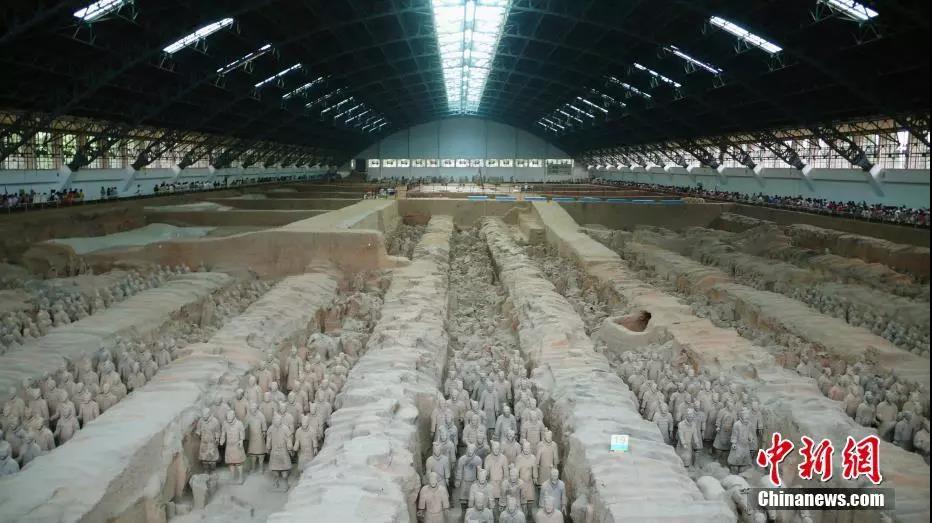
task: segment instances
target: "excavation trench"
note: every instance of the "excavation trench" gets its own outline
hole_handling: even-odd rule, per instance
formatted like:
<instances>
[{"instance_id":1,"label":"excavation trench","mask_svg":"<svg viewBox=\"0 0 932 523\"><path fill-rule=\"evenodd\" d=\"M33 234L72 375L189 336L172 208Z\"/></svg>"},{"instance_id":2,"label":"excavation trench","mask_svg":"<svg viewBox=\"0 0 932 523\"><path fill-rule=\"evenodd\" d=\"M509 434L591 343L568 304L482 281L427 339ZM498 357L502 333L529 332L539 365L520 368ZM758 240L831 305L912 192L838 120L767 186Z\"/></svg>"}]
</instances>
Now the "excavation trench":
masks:
<instances>
[{"instance_id":1,"label":"excavation trench","mask_svg":"<svg viewBox=\"0 0 932 523\"><path fill-rule=\"evenodd\" d=\"M292 488L282 510L270 516L269 521L323 521L414 522L423 456L430 443L429 414L435 407L447 358L448 342L446 330L450 245L453 223L449 216L434 216L413 252L411 263L393 271L391 284L386 292L380 318L369 337L365 352L350 372L339 398L321 449Z\"/></svg>"},{"instance_id":2,"label":"excavation trench","mask_svg":"<svg viewBox=\"0 0 932 523\"><path fill-rule=\"evenodd\" d=\"M41 457L18 475L3 479L2 500L6 517L18 521L164 521L179 504L186 504L188 478L200 471L196 440L191 434L202 407L209 406L217 396L229 398L247 372L283 346L302 342L309 333L319 330L320 317L332 303L337 291L338 277L331 269L322 269L284 279L240 314L227 322L206 341L184 347L177 359L163 368L145 385L92 422L73 439L48 455ZM76 478L81 478L80 487L75 489Z\"/></svg>"},{"instance_id":3,"label":"excavation trench","mask_svg":"<svg viewBox=\"0 0 932 523\"><path fill-rule=\"evenodd\" d=\"M773 353L784 351L785 347L770 351L739 336L739 332L748 333L752 330L745 325L737 325L736 329L724 328L697 314L689 305L647 282L651 274L633 272L619 256L583 233L570 216L557 205L534 203L534 209L546 229L547 242L564 257L576 264L597 288L599 297L613 308L615 314L604 321L597 337L605 346L606 353L617 359L627 352L643 353L652 351L665 342L672 342L672 350L666 358L678 363L686 361L699 372L725 376L753 393L760 401L763 413L763 441L775 431L796 442L804 435L815 439L828 438L839 448L848 436L859 439L873 432L856 424L840 404L822 395L814 378L784 369ZM914 454L883 441L880 445L883 457L880 464L884 479L882 486L896 487L895 518L904 521L928 521L928 466ZM644 332L631 332L615 320L647 310L653 314ZM801 457L794 455L781 464L780 469L787 486L802 486L808 484L796 475ZM876 521L881 515L858 513L839 515L855 520ZM836 475L831 484L838 487L850 485ZM841 457L835 452L836 470L841 470ZM658 256L658 266L667 267L664 260ZM697 276L682 274L678 281Z\"/></svg>"},{"instance_id":4,"label":"excavation trench","mask_svg":"<svg viewBox=\"0 0 932 523\"><path fill-rule=\"evenodd\" d=\"M637 398L611 368L605 356L596 351L586 332L585 323L569 301L560 295L513 239L502 220L485 219L482 226L482 234L488 245L498 275L507 292L506 310L512 315L522 353L530 363L532 380L542 401L541 406L548 425L562 443L563 472L575 520L583 521L590 517L595 521L636 521L683 518L699 521L735 521L734 513L723 499L706 500L671 447L665 443L656 425L644 420L639 413ZM629 435L631 452L614 454L609 451L611 435Z\"/></svg>"}]
</instances>

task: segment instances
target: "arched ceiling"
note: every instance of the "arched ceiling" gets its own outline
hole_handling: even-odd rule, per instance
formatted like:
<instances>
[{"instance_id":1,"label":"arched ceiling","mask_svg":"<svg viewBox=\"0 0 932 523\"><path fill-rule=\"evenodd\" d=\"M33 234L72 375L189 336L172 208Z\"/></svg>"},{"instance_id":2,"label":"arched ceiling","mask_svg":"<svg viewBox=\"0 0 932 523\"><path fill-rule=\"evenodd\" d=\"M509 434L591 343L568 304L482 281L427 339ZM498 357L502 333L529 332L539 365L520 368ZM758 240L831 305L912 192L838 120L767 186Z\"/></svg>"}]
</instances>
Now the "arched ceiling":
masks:
<instances>
[{"instance_id":1,"label":"arched ceiling","mask_svg":"<svg viewBox=\"0 0 932 523\"><path fill-rule=\"evenodd\" d=\"M112 132L138 125L220 134L242 139L312 146L349 155L393 131L450 115L430 0L139 0L92 24L80 23L73 14L89 1L6 0L0 8L0 108L22 115L5 132L19 126L26 129L60 116L87 116L115 122ZM881 14L867 24L854 22L816 0L512 0L477 115L532 131L574 154L592 148L838 121L865 116L929 114L929 1L921 0L860 1ZM581 96L597 101L596 92L618 102L607 115L601 112L557 133L538 121ZM729 19L784 47L776 57L738 42L734 36L708 24L711 15ZM235 22L192 47L169 55L162 48L198 28L228 17ZM668 50L672 45L723 70L718 76L690 66ZM216 70L269 44L274 50L227 74L218 75ZM359 103L363 117L349 123L335 122L333 116ZM255 84L299 62L302 67L256 89ZM320 78L324 78L289 100L282 96ZM649 69L681 84L678 89L648 73ZM353 96L348 104L327 110L337 99ZM621 83L650 94L650 98L634 94ZM340 89L334 97L319 98Z\"/></svg>"}]
</instances>

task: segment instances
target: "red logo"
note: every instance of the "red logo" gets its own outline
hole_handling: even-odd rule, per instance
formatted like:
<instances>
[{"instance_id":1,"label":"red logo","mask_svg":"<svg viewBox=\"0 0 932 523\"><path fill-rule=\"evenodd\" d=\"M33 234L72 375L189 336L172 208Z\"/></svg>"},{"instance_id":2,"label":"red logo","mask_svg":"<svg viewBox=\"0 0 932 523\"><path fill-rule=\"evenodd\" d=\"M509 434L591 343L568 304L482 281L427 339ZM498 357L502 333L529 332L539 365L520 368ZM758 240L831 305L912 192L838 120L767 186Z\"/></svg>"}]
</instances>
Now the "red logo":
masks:
<instances>
[{"instance_id":1,"label":"red logo","mask_svg":"<svg viewBox=\"0 0 932 523\"><path fill-rule=\"evenodd\" d=\"M775 432L772 437L772 444L768 449L759 449L756 460L757 464L762 467L769 467L770 482L774 485L782 485L779 473L778 465L785 460L794 447L794 445L791 441L783 439L779 432Z\"/></svg>"},{"instance_id":2,"label":"red logo","mask_svg":"<svg viewBox=\"0 0 932 523\"><path fill-rule=\"evenodd\" d=\"M834 449L831 442L827 439L821 440L818 445L814 445L814 440L803 435L802 440L803 445L799 450L799 454L803 457L803 461L798 467L800 479L812 480L814 474L818 474L822 483L830 480L833 474L833 469L832 458L834 453Z\"/></svg>"},{"instance_id":3,"label":"red logo","mask_svg":"<svg viewBox=\"0 0 932 523\"><path fill-rule=\"evenodd\" d=\"M879 438L875 435L869 435L859 441L857 441L849 435L842 453L843 457L843 475L845 479L854 480L861 476L865 476L875 485L882 481L879 464Z\"/></svg>"}]
</instances>

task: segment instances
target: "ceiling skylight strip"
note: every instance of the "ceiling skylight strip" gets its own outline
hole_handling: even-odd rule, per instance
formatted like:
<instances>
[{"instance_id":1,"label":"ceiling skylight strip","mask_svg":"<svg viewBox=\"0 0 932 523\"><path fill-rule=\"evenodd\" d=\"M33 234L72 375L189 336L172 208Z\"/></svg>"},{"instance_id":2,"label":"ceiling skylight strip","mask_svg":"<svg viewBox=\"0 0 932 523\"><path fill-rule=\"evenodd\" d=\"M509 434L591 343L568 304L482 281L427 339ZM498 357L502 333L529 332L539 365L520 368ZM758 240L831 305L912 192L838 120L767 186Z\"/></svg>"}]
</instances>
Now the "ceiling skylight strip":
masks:
<instances>
[{"instance_id":1,"label":"ceiling skylight strip","mask_svg":"<svg viewBox=\"0 0 932 523\"><path fill-rule=\"evenodd\" d=\"M457 114L469 114L478 112L479 107L498 44L511 4L511 0L431 0L435 27L449 110Z\"/></svg>"},{"instance_id":2,"label":"ceiling skylight strip","mask_svg":"<svg viewBox=\"0 0 932 523\"><path fill-rule=\"evenodd\" d=\"M608 109L602 107L582 97L577 96L577 100L581 101L586 104L593 108L597 109L605 114L608 114Z\"/></svg>"},{"instance_id":3,"label":"ceiling skylight strip","mask_svg":"<svg viewBox=\"0 0 932 523\"><path fill-rule=\"evenodd\" d=\"M312 81L305 84L289 92L282 96L282 100L287 100L295 96L302 94L316 85L323 82L325 79L324 75Z\"/></svg>"},{"instance_id":4,"label":"ceiling skylight strip","mask_svg":"<svg viewBox=\"0 0 932 523\"><path fill-rule=\"evenodd\" d=\"M866 21L879 16L878 12L868 7L853 0L819 0L819 2L829 6L834 9L844 14L855 21Z\"/></svg>"},{"instance_id":5,"label":"ceiling skylight strip","mask_svg":"<svg viewBox=\"0 0 932 523\"><path fill-rule=\"evenodd\" d=\"M713 74L719 74L723 72L722 69L696 59L688 55L675 46L670 45L664 48L666 50L679 57L685 61L695 66L705 70Z\"/></svg>"},{"instance_id":6,"label":"ceiling skylight strip","mask_svg":"<svg viewBox=\"0 0 932 523\"><path fill-rule=\"evenodd\" d=\"M223 67L218 68L216 72L220 75L225 75L247 64L269 52L272 48L271 44L266 44L260 48L247 54Z\"/></svg>"},{"instance_id":7,"label":"ceiling skylight strip","mask_svg":"<svg viewBox=\"0 0 932 523\"><path fill-rule=\"evenodd\" d=\"M776 54L783 50L781 47L761 37L734 23L717 16L712 16L709 21L712 25L720 28L730 33L739 39L764 51L770 54Z\"/></svg>"},{"instance_id":8,"label":"ceiling skylight strip","mask_svg":"<svg viewBox=\"0 0 932 523\"><path fill-rule=\"evenodd\" d=\"M195 44L203 40L210 35L220 30L233 24L234 18L226 18L221 20L204 26L163 48L164 53L173 54L185 48Z\"/></svg>"},{"instance_id":9,"label":"ceiling skylight strip","mask_svg":"<svg viewBox=\"0 0 932 523\"><path fill-rule=\"evenodd\" d=\"M633 65L636 69L647 72L649 74L653 77L669 85L671 85L678 89L682 87L681 84L665 76L658 72L640 64L635 62Z\"/></svg>"},{"instance_id":10,"label":"ceiling skylight strip","mask_svg":"<svg viewBox=\"0 0 932 523\"><path fill-rule=\"evenodd\" d=\"M110 13L115 12L132 1L130 0L100 0L74 12L73 16L85 22L91 22L99 19Z\"/></svg>"},{"instance_id":11,"label":"ceiling skylight strip","mask_svg":"<svg viewBox=\"0 0 932 523\"><path fill-rule=\"evenodd\" d=\"M269 83L281 78L290 73L301 68L303 64L297 63L290 67L283 70L255 84L254 88L259 88Z\"/></svg>"},{"instance_id":12,"label":"ceiling skylight strip","mask_svg":"<svg viewBox=\"0 0 932 523\"><path fill-rule=\"evenodd\" d=\"M635 87L613 76L609 76L608 79L613 83L619 85L627 91L631 93L642 97L646 99L652 99L651 95L642 91Z\"/></svg>"}]
</instances>

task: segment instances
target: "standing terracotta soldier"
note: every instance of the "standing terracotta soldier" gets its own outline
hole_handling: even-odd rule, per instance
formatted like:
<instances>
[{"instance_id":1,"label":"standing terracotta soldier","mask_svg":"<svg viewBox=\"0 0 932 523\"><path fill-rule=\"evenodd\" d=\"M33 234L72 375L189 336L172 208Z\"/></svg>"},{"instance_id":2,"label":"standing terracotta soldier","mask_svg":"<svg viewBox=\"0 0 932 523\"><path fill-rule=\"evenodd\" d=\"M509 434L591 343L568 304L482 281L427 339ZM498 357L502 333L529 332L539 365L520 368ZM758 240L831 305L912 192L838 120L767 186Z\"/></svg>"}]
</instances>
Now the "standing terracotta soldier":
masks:
<instances>
[{"instance_id":1,"label":"standing terracotta soldier","mask_svg":"<svg viewBox=\"0 0 932 523\"><path fill-rule=\"evenodd\" d=\"M522 442L522 452L517 457L514 464L523 483L521 495L521 502L527 506L526 513L530 513L535 501L535 486L538 482L537 460L535 456L532 452L532 448L529 442L526 440Z\"/></svg>"},{"instance_id":2,"label":"standing terracotta soldier","mask_svg":"<svg viewBox=\"0 0 932 523\"><path fill-rule=\"evenodd\" d=\"M84 394L81 398L81 402L78 408L78 419L82 422L82 427L86 427L87 424L97 418L100 414L100 410L97 402L93 400L90 394Z\"/></svg>"},{"instance_id":3,"label":"standing terracotta soldier","mask_svg":"<svg viewBox=\"0 0 932 523\"><path fill-rule=\"evenodd\" d=\"M718 412L715 423L716 428L716 432L713 444L714 449L719 455L724 454L731 449L732 431L736 416L734 403L729 399L723 408Z\"/></svg>"},{"instance_id":4,"label":"standing terracotta soldier","mask_svg":"<svg viewBox=\"0 0 932 523\"><path fill-rule=\"evenodd\" d=\"M74 415L74 409L70 403L65 403L62 407L62 412L57 424L56 425L55 435L59 442L59 445L63 444L70 440L79 429L79 423L77 419Z\"/></svg>"},{"instance_id":5,"label":"standing terracotta soldier","mask_svg":"<svg viewBox=\"0 0 932 523\"><path fill-rule=\"evenodd\" d=\"M552 498L544 499L543 507L536 512L534 519L535 523L563 523L564 520L562 512L556 509L554 501Z\"/></svg>"},{"instance_id":6,"label":"standing terracotta soldier","mask_svg":"<svg viewBox=\"0 0 932 523\"><path fill-rule=\"evenodd\" d=\"M731 437L731 448L727 460L730 468L733 474L738 474L747 467L751 465L750 449L754 438L753 430L748 421L749 416L748 411L745 407L740 413L738 419L733 425Z\"/></svg>"},{"instance_id":7,"label":"standing terracotta soldier","mask_svg":"<svg viewBox=\"0 0 932 523\"><path fill-rule=\"evenodd\" d=\"M702 449L702 441L699 427L695 424L695 411L691 408L687 410L685 419L678 424L677 429L677 436L675 450L677 454L681 459L686 467L692 466L694 462L694 455L695 451Z\"/></svg>"},{"instance_id":8,"label":"standing terracotta soldier","mask_svg":"<svg viewBox=\"0 0 932 523\"><path fill-rule=\"evenodd\" d=\"M503 505L503 501L501 493L501 488L502 482L506 480L508 472L508 467L509 463L507 457L501 453L501 447L499 441L493 441L491 445L491 453L485 458L484 467L488 472L491 485L492 507L499 507Z\"/></svg>"},{"instance_id":9,"label":"standing terracotta soldier","mask_svg":"<svg viewBox=\"0 0 932 523\"><path fill-rule=\"evenodd\" d=\"M218 445L220 440L221 428L219 421L212 416L210 409L205 407L202 411L202 415L197 422L195 433L200 438L199 455L199 459L206 470L210 473L212 473L219 458L219 452Z\"/></svg>"},{"instance_id":10,"label":"standing terracotta soldier","mask_svg":"<svg viewBox=\"0 0 932 523\"><path fill-rule=\"evenodd\" d=\"M253 471L257 470L261 473L263 469L264 460L266 452L266 436L267 426L265 416L259 411L257 403L253 402L250 405L245 422L245 427L248 441L247 452L250 462L250 469Z\"/></svg>"},{"instance_id":11,"label":"standing terracotta soldier","mask_svg":"<svg viewBox=\"0 0 932 523\"><path fill-rule=\"evenodd\" d=\"M499 523L527 523L526 518L517 500L514 496L508 496L499 516Z\"/></svg>"},{"instance_id":12,"label":"standing terracotta soldier","mask_svg":"<svg viewBox=\"0 0 932 523\"><path fill-rule=\"evenodd\" d=\"M435 472L439 477L443 479L445 484L449 484L451 467L448 456L444 452L443 444L439 441L435 441L432 446L432 453L426 460L424 470L428 473Z\"/></svg>"},{"instance_id":13,"label":"standing terracotta soldier","mask_svg":"<svg viewBox=\"0 0 932 523\"><path fill-rule=\"evenodd\" d=\"M548 430L544 434L544 440L538 446L536 454L538 473L538 486L549 480L551 469L556 469L559 465L559 452L557 444L553 440L553 436L552 431Z\"/></svg>"},{"instance_id":14,"label":"standing terracotta soldier","mask_svg":"<svg viewBox=\"0 0 932 523\"><path fill-rule=\"evenodd\" d=\"M494 523L494 517L491 509L488 507L487 500L488 499L484 493L480 492L476 494L473 506L467 510L464 519L464 523Z\"/></svg>"},{"instance_id":15,"label":"standing terracotta soldier","mask_svg":"<svg viewBox=\"0 0 932 523\"><path fill-rule=\"evenodd\" d=\"M278 488L282 479L285 479L287 490L287 478L292 466L290 450L293 446L290 428L283 424L281 416L276 415L274 419L271 427L269 427L266 436L266 445L269 456L269 469L275 474L274 487Z\"/></svg>"},{"instance_id":16,"label":"standing terracotta soldier","mask_svg":"<svg viewBox=\"0 0 932 523\"><path fill-rule=\"evenodd\" d=\"M491 499L491 485L488 480L488 474L484 469L480 468L477 475L477 480L471 485L468 502L468 507L473 508L476 503L476 499L479 495L483 496L485 500Z\"/></svg>"},{"instance_id":17,"label":"standing terracotta soldier","mask_svg":"<svg viewBox=\"0 0 932 523\"><path fill-rule=\"evenodd\" d=\"M540 487L539 506L543 508L547 499L553 500L555 507L565 515L567 511L568 501L564 482L560 480L558 471L555 468L550 470L548 478Z\"/></svg>"},{"instance_id":18,"label":"standing terracotta soldier","mask_svg":"<svg viewBox=\"0 0 932 523\"><path fill-rule=\"evenodd\" d=\"M0 477L11 475L17 473L20 469L19 465L12 456L12 449L10 444L5 441L0 441Z\"/></svg>"},{"instance_id":19,"label":"standing terracotta soldier","mask_svg":"<svg viewBox=\"0 0 932 523\"><path fill-rule=\"evenodd\" d=\"M475 446L471 444L467 446L466 454L460 457L457 463L455 482L456 492L455 496L464 509L468 503L469 492L473 482L477 480L478 471L482 465L482 461L476 454L476 450Z\"/></svg>"},{"instance_id":20,"label":"standing terracotta soldier","mask_svg":"<svg viewBox=\"0 0 932 523\"><path fill-rule=\"evenodd\" d=\"M242 469L246 458L244 447L245 433L245 429L242 422L236 418L235 413L231 410L226 413L226 420L221 433L220 444L225 446L224 460L229 467L231 474L231 478L237 478L240 483L244 481Z\"/></svg>"},{"instance_id":21,"label":"standing terracotta soldier","mask_svg":"<svg viewBox=\"0 0 932 523\"><path fill-rule=\"evenodd\" d=\"M312 420L310 416L303 416L301 420L301 425L297 430L295 434L293 451L298 455L298 469L303 472L316 455L318 451L318 433L316 425Z\"/></svg>"},{"instance_id":22,"label":"standing terracotta soldier","mask_svg":"<svg viewBox=\"0 0 932 523\"><path fill-rule=\"evenodd\" d=\"M428 484L423 486L420 490L418 498L418 512L423 518L423 523L445 523L445 518L446 510L450 508L449 500L449 496L446 488L440 484L440 477L434 472L428 473Z\"/></svg>"},{"instance_id":23,"label":"standing terracotta soldier","mask_svg":"<svg viewBox=\"0 0 932 523\"><path fill-rule=\"evenodd\" d=\"M245 420L248 410L248 405L249 403L245 397L245 391L242 389L237 389L235 395L232 405L233 412L238 420L243 421Z\"/></svg>"},{"instance_id":24,"label":"standing terracotta soldier","mask_svg":"<svg viewBox=\"0 0 932 523\"><path fill-rule=\"evenodd\" d=\"M101 388L101 392L97 395L96 400L99 409L102 414L110 408L117 403L118 399L115 394L111 391L111 387L110 383L104 383Z\"/></svg>"}]
</instances>

